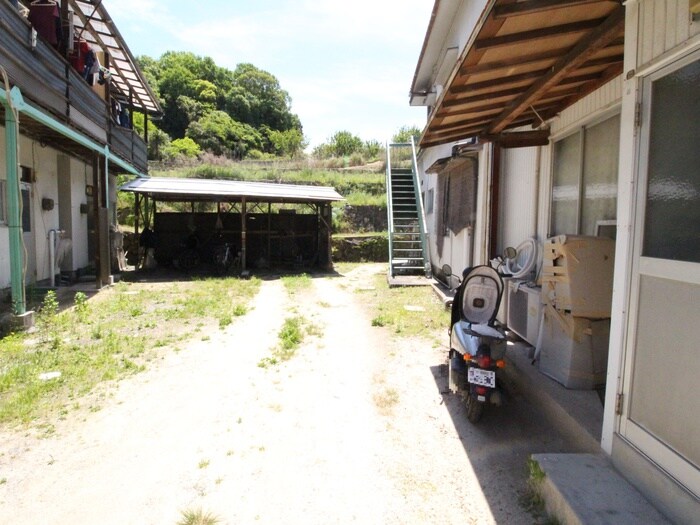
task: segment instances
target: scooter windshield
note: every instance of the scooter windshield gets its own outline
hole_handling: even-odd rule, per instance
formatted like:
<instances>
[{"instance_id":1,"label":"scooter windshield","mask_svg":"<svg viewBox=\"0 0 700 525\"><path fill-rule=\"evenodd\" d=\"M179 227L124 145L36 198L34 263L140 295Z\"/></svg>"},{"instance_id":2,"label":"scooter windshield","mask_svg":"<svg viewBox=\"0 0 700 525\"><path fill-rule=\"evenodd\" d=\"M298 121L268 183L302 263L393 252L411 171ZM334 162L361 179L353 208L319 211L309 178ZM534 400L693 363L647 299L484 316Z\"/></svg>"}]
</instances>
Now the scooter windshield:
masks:
<instances>
[{"instance_id":1,"label":"scooter windshield","mask_svg":"<svg viewBox=\"0 0 700 525\"><path fill-rule=\"evenodd\" d=\"M462 317L468 322L474 324L491 324L497 313L503 288L503 282L495 269L487 266L479 266L471 270L465 278L462 300Z\"/></svg>"}]
</instances>

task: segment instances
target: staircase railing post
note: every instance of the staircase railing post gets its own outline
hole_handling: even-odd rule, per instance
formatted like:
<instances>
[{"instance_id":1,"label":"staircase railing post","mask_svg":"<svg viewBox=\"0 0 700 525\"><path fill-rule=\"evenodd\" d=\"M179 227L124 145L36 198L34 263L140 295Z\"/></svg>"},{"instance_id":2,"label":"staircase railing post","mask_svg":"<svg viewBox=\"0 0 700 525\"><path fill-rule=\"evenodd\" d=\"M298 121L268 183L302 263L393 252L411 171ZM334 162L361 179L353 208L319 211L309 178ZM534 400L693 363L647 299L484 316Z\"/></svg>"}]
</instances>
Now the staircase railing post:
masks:
<instances>
[{"instance_id":1,"label":"staircase railing post","mask_svg":"<svg viewBox=\"0 0 700 525\"><path fill-rule=\"evenodd\" d=\"M390 151L391 145L388 141L386 144L386 183L388 230L389 269L390 274L393 278L393 246L394 226L393 215L391 177L391 155Z\"/></svg>"},{"instance_id":2,"label":"staircase railing post","mask_svg":"<svg viewBox=\"0 0 700 525\"><path fill-rule=\"evenodd\" d=\"M425 273L428 278L432 277L432 272L426 227L426 222L422 194L420 190L420 182L418 174L418 168L414 137L411 135L411 146L414 186L414 191L418 209L418 214L421 236L421 242L424 258Z\"/></svg>"}]
</instances>

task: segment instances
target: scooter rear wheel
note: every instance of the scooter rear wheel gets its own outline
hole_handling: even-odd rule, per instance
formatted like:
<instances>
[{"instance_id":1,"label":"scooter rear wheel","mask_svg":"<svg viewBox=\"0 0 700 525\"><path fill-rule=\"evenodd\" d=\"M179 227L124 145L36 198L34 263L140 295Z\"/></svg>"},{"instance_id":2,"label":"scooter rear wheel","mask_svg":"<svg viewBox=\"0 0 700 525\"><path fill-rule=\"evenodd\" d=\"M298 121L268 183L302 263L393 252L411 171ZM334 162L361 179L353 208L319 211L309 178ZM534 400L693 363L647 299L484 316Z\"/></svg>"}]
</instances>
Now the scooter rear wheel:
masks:
<instances>
[{"instance_id":1,"label":"scooter rear wheel","mask_svg":"<svg viewBox=\"0 0 700 525\"><path fill-rule=\"evenodd\" d=\"M467 418L470 422L475 423L479 422L483 414L484 407L484 403L478 401L475 397L468 393L466 397L466 402Z\"/></svg>"}]
</instances>

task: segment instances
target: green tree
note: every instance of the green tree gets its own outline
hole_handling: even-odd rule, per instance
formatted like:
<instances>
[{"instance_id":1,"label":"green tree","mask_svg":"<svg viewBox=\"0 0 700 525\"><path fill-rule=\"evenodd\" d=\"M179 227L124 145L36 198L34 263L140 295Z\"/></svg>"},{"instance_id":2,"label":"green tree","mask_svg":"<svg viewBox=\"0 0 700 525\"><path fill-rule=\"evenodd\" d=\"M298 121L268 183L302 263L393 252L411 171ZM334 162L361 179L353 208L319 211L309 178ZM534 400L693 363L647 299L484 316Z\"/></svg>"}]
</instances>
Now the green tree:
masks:
<instances>
[{"instance_id":1,"label":"green tree","mask_svg":"<svg viewBox=\"0 0 700 525\"><path fill-rule=\"evenodd\" d=\"M368 159L377 159L382 153L384 149L383 145L377 140L370 140L365 142L364 147L364 153Z\"/></svg>"},{"instance_id":2,"label":"green tree","mask_svg":"<svg viewBox=\"0 0 700 525\"><path fill-rule=\"evenodd\" d=\"M239 64L234 71L217 66L211 58L198 56L189 52L170 52L164 53L158 60L143 56L138 58L139 64L160 99L164 112L158 126L173 139L179 139L189 136L205 149L232 151L230 135L236 135L244 150L253 147L269 153L279 148L281 137L277 137L277 146L270 139L270 131L298 130L299 134L291 134L285 138L282 149L287 155L295 140L303 139L301 121L291 110L291 100L287 92L282 89L275 76L250 64ZM219 134L208 138L201 135L201 130L208 127L221 131L221 116L210 116L217 112L222 112L239 125L246 124L248 128L238 126L236 133L223 133L230 138L225 139ZM223 128L237 127L226 123ZM255 134L249 128L254 128Z\"/></svg>"},{"instance_id":3,"label":"green tree","mask_svg":"<svg viewBox=\"0 0 700 525\"><path fill-rule=\"evenodd\" d=\"M412 136L416 145L422 133L422 132L418 127L414 126L402 126L392 138L392 142L397 143L409 143L411 140Z\"/></svg>"},{"instance_id":4,"label":"green tree","mask_svg":"<svg viewBox=\"0 0 700 525\"><path fill-rule=\"evenodd\" d=\"M164 154L167 157L183 156L189 158L195 158L202 152L200 147L191 137L185 137L185 138L173 140L165 149Z\"/></svg>"},{"instance_id":5,"label":"green tree","mask_svg":"<svg viewBox=\"0 0 700 525\"><path fill-rule=\"evenodd\" d=\"M281 156L294 157L300 155L308 144L300 130L294 128L284 131L270 130L268 136L274 153Z\"/></svg>"},{"instance_id":6,"label":"green tree","mask_svg":"<svg viewBox=\"0 0 700 525\"><path fill-rule=\"evenodd\" d=\"M148 157L151 160L163 160L164 155L171 142L170 136L165 132L154 126L149 128Z\"/></svg>"},{"instance_id":7,"label":"green tree","mask_svg":"<svg viewBox=\"0 0 700 525\"><path fill-rule=\"evenodd\" d=\"M266 124L270 129L283 131L294 128L302 129L297 116L291 113L291 99L286 91L281 88L279 82L275 76L248 63L244 63L237 66L233 73L234 85L228 96L233 117L257 128Z\"/></svg>"},{"instance_id":8,"label":"green tree","mask_svg":"<svg viewBox=\"0 0 700 525\"><path fill-rule=\"evenodd\" d=\"M243 158L249 149L261 149L262 138L258 131L246 124L233 120L226 112L215 110L205 115L200 119L191 123L187 130L187 136L195 142L204 150L210 151L216 155L221 155L233 158Z\"/></svg>"},{"instance_id":9,"label":"green tree","mask_svg":"<svg viewBox=\"0 0 700 525\"><path fill-rule=\"evenodd\" d=\"M338 131L329 140L330 149L333 155L339 157L352 155L353 153L360 152L363 147L363 143L361 139L348 131Z\"/></svg>"}]
</instances>

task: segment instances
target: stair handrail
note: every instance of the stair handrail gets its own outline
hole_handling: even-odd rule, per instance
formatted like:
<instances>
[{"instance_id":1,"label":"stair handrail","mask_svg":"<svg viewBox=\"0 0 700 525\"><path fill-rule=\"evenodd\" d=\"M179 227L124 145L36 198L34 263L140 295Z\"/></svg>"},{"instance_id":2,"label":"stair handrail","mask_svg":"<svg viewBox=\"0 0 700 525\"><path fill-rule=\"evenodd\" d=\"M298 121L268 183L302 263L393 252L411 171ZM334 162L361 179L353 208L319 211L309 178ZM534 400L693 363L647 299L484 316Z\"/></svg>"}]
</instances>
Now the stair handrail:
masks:
<instances>
[{"instance_id":1,"label":"stair handrail","mask_svg":"<svg viewBox=\"0 0 700 525\"><path fill-rule=\"evenodd\" d=\"M385 149L386 153L386 181L387 203L388 233L389 266L390 275L393 276L393 240L394 232L393 211L392 200L393 202L391 179L391 156L390 149L392 145L387 140Z\"/></svg>"},{"instance_id":2,"label":"stair handrail","mask_svg":"<svg viewBox=\"0 0 700 525\"><path fill-rule=\"evenodd\" d=\"M418 212L419 224L424 262L425 274L427 278L432 277L432 272L426 227L426 221L422 193L420 190L420 183L418 175L418 167L415 144L415 140L412 135L410 141L412 157L412 173L414 181L414 189L415 197L418 208Z\"/></svg>"}]
</instances>

